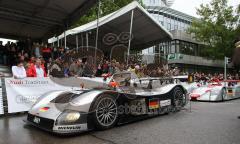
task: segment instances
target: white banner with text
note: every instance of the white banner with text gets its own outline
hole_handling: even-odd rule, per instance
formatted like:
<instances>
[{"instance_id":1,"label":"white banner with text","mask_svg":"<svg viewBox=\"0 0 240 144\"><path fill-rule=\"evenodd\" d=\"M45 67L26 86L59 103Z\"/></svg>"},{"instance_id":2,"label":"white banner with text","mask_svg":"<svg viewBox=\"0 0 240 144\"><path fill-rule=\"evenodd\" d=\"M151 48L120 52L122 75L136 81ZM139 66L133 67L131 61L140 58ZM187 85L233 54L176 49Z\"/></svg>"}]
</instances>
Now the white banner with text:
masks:
<instances>
[{"instance_id":1,"label":"white banner with text","mask_svg":"<svg viewBox=\"0 0 240 144\"><path fill-rule=\"evenodd\" d=\"M19 79L9 78L5 78L6 91L7 95L8 105L8 113L14 113L19 112L28 111L34 103L38 98L39 97L45 93L55 90L71 90L72 88L73 87L62 86L55 83L49 78L31 78Z\"/></svg>"}]
</instances>

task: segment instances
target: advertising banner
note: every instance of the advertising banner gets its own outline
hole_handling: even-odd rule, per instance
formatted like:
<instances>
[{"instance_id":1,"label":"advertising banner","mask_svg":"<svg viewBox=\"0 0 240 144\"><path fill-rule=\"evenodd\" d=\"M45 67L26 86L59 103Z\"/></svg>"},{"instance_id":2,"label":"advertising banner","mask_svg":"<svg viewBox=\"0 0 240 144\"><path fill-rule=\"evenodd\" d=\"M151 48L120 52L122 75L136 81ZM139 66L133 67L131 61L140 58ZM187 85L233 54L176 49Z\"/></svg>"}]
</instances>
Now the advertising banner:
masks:
<instances>
[{"instance_id":1,"label":"advertising banner","mask_svg":"<svg viewBox=\"0 0 240 144\"><path fill-rule=\"evenodd\" d=\"M50 91L57 90L69 90L73 89L70 87L59 85L55 83L49 78L28 78L22 79L6 78L5 81L6 89L8 104L8 113L14 113L19 112L28 111L37 99L39 97Z\"/></svg>"}]
</instances>

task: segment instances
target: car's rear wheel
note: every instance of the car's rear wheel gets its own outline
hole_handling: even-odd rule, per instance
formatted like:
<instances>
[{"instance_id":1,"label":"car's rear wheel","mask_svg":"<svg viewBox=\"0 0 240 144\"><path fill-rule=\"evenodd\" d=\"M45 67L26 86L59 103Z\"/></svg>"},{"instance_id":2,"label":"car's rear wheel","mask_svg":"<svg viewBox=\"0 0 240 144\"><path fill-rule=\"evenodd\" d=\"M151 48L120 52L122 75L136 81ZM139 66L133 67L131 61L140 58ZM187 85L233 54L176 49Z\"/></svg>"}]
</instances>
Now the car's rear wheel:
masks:
<instances>
[{"instance_id":1,"label":"car's rear wheel","mask_svg":"<svg viewBox=\"0 0 240 144\"><path fill-rule=\"evenodd\" d=\"M93 115L94 123L97 129L102 130L107 129L112 127L117 123L118 117L118 113L117 104L116 100L114 96L103 94L105 95L102 95L95 101L94 106L93 105L95 111Z\"/></svg>"},{"instance_id":2,"label":"car's rear wheel","mask_svg":"<svg viewBox=\"0 0 240 144\"><path fill-rule=\"evenodd\" d=\"M183 89L179 87L175 87L172 92L173 98L173 106L175 110L176 111L182 110L180 109L185 105L186 101L186 95L184 93Z\"/></svg>"}]
</instances>

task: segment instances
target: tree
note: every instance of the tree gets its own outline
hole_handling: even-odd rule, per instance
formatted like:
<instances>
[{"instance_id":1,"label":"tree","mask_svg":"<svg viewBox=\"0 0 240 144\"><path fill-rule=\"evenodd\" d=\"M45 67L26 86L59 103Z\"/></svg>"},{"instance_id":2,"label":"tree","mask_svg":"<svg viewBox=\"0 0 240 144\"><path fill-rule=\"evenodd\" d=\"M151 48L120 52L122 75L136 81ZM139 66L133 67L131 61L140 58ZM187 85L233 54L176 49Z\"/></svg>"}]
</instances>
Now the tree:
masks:
<instances>
[{"instance_id":1,"label":"tree","mask_svg":"<svg viewBox=\"0 0 240 144\"><path fill-rule=\"evenodd\" d=\"M100 2L100 17L104 16L113 12L121 8L135 0L99 0ZM96 5L90 9L87 14L86 14L79 19L73 26L74 27L76 27L87 23L96 19L97 19L97 17L98 5ZM142 5L143 5L142 0L136 0Z\"/></svg>"},{"instance_id":2,"label":"tree","mask_svg":"<svg viewBox=\"0 0 240 144\"><path fill-rule=\"evenodd\" d=\"M240 57L239 59L240 53L240 20L239 18L237 28L237 32L238 32L236 37L235 44L236 47L234 51L233 57L233 61L234 67L238 70L240 70ZM240 5L239 3L237 10L237 14L240 15Z\"/></svg>"},{"instance_id":3,"label":"tree","mask_svg":"<svg viewBox=\"0 0 240 144\"><path fill-rule=\"evenodd\" d=\"M200 19L194 19L191 26L188 30L188 32L194 34L196 39L204 43L205 43L207 48L205 50L209 57L215 59L221 59L225 56L231 57L234 49L235 48L234 43L238 30L237 29L237 24L239 17L240 16L234 12L236 12L233 8L232 6L228 6L227 2L229 2L226 0L212 0L210 3L205 5L201 4L199 9L198 7L197 12L197 13L200 17Z\"/></svg>"}]
</instances>

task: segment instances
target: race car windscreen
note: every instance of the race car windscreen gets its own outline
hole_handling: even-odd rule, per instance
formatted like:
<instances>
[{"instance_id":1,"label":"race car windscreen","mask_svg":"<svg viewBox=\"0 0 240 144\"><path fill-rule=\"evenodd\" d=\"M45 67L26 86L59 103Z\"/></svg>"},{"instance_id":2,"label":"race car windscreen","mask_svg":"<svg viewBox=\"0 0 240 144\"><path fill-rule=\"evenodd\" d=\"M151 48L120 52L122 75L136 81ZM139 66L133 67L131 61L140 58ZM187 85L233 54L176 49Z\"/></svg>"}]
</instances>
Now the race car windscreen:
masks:
<instances>
[{"instance_id":1,"label":"race car windscreen","mask_svg":"<svg viewBox=\"0 0 240 144\"><path fill-rule=\"evenodd\" d=\"M114 74L113 76L113 80L119 84L119 86L130 86L131 74L132 73L125 72L127 73L122 73Z\"/></svg>"}]
</instances>

